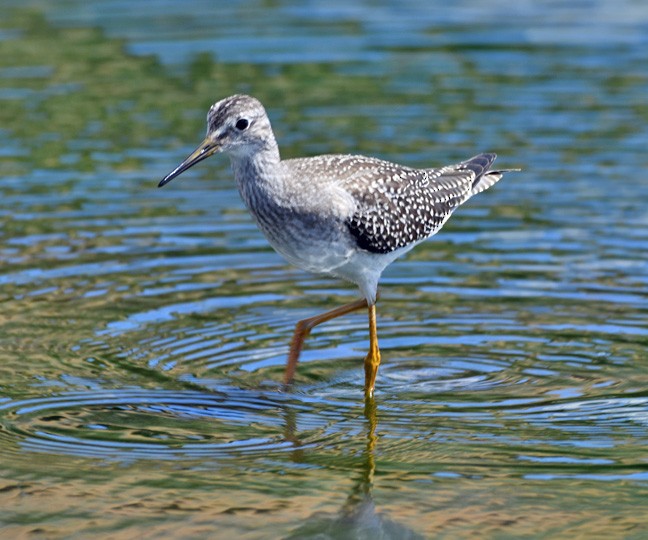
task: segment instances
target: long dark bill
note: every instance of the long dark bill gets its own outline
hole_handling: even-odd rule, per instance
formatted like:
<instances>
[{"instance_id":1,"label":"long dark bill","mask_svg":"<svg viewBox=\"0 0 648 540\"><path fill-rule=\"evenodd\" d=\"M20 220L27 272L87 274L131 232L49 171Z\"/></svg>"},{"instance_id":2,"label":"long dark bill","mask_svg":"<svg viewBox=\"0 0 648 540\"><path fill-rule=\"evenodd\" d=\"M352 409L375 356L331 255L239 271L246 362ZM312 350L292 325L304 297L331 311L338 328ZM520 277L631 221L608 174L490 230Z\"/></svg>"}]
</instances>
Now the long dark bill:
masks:
<instances>
[{"instance_id":1,"label":"long dark bill","mask_svg":"<svg viewBox=\"0 0 648 540\"><path fill-rule=\"evenodd\" d=\"M219 145L207 137L181 164L159 182L158 187L162 187L163 186L175 178L194 165L207 158L219 150Z\"/></svg>"}]
</instances>

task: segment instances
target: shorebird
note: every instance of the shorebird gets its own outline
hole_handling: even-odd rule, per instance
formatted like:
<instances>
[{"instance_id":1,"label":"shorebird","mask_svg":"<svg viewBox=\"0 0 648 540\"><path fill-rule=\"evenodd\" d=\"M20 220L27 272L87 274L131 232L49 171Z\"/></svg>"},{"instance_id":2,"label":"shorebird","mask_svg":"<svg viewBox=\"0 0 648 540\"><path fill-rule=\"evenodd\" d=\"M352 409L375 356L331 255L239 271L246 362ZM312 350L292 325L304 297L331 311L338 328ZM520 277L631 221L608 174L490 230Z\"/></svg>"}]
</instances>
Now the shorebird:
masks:
<instances>
[{"instance_id":1,"label":"shorebird","mask_svg":"<svg viewBox=\"0 0 648 540\"><path fill-rule=\"evenodd\" d=\"M261 102L247 95L234 95L214 103L207 115L207 135L201 144L176 168L159 182L160 188L191 167L217 152L228 153L239 192L247 208L272 247L290 263L307 271L339 277L356 284L361 291L361 299L298 322L291 342L283 381L287 385L292 383L305 338L316 325L359 309L368 308L370 345L364 363L366 396L372 397L381 357L378 342L376 320L377 287L382 272L394 260L440 230L455 209L472 197L495 184L507 170L491 170L496 154L482 153L459 163L438 168L417 169L362 155L328 155L282 160L269 118Z\"/></svg>"}]
</instances>

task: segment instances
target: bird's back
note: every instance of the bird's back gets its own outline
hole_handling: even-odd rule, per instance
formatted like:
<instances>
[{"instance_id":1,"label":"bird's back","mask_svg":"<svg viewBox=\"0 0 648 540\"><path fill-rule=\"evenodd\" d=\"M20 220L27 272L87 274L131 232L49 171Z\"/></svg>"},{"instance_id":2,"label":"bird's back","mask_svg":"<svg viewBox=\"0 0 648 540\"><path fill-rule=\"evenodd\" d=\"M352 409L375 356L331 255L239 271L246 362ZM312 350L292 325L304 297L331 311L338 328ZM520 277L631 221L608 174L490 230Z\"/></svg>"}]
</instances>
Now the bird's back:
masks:
<instances>
[{"instance_id":1,"label":"bird's back","mask_svg":"<svg viewBox=\"0 0 648 540\"><path fill-rule=\"evenodd\" d=\"M416 169L373 158L349 155L328 155L284 161L293 172L308 171L309 188L320 191L321 196L341 190L354 202L344 219L349 231L356 239L359 248L374 253L388 253L425 239L438 231L455 209L471 197L495 184L502 177L502 172L489 169L497 156L493 153L483 153L457 164L434 169Z\"/></svg>"}]
</instances>

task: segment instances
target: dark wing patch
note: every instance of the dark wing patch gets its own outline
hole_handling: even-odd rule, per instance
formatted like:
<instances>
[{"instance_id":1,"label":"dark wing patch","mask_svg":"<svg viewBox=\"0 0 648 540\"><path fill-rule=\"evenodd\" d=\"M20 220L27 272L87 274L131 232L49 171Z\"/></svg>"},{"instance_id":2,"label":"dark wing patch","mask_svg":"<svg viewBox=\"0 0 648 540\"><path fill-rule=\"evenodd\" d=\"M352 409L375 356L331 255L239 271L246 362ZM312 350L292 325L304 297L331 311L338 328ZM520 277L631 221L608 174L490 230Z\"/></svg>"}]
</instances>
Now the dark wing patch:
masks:
<instances>
[{"instance_id":1,"label":"dark wing patch","mask_svg":"<svg viewBox=\"0 0 648 540\"><path fill-rule=\"evenodd\" d=\"M428 237L437 232L453 211L473 194L473 190L479 183L479 178L485 174L495 158L495 154L482 154L463 163L438 169L416 170L382 162L380 169L366 171L367 175L349 182L345 187L358 203L357 211L345 224L356 239L360 248L373 253L388 253Z\"/></svg>"}]
</instances>

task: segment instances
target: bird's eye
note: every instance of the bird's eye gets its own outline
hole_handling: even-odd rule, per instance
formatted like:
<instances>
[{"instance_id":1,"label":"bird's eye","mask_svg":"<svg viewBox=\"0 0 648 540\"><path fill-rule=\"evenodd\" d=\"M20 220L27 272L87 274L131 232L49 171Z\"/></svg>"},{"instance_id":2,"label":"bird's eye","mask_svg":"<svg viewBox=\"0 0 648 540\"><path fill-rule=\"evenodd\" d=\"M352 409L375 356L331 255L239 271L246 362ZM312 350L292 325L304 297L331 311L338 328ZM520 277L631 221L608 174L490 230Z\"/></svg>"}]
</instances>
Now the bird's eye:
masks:
<instances>
[{"instance_id":1,"label":"bird's eye","mask_svg":"<svg viewBox=\"0 0 648 540\"><path fill-rule=\"evenodd\" d=\"M238 130L240 131L244 131L249 126L249 122L247 119L243 118L237 121L235 125Z\"/></svg>"}]
</instances>

